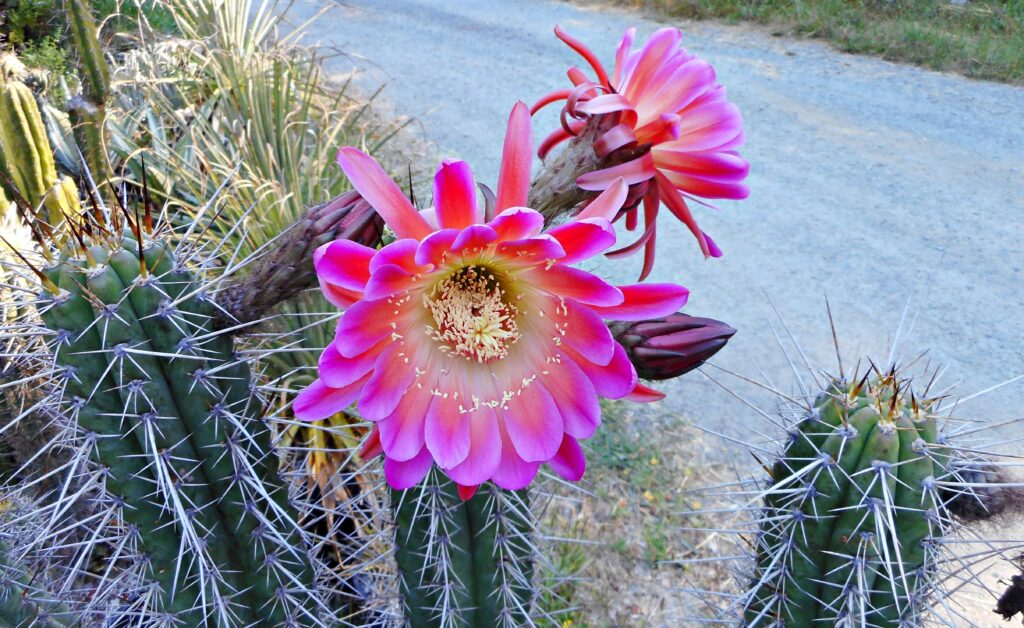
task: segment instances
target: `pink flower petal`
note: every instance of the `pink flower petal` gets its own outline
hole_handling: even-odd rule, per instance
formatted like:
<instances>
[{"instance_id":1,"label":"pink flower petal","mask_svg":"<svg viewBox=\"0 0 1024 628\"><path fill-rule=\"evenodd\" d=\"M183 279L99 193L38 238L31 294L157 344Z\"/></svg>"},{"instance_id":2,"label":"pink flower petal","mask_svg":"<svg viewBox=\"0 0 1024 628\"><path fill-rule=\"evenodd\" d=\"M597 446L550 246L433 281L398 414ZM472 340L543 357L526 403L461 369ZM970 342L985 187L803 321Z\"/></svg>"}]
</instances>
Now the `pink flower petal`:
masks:
<instances>
[{"instance_id":1,"label":"pink flower petal","mask_svg":"<svg viewBox=\"0 0 1024 628\"><path fill-rule=\"evenodd\" d=\"M470 168L466 162L457 160L444 160L436 173L434 180L434 204L440 227L462 229L483 220L477 202L477 191Z\"/></svg>"},{"instance_id":2,"label":"pink flower petal","mask_svg":"<svg viewBox=\"0 0 1024 628\"><path fill-rule=\"evenodd\" d=\"M576 439L566 434L557 453L549 462L553 470L565 480L574 482L580 480L585 473L586 465L586 459Z\"/></svg>"},{"instance_id":3,"label":"pink flower petal","mask_svg":"<svg viewBox=\"0 0 1024 628\"><path fill-rule=\"evenodd\" d=\"M537 371L549 373L544 380L546 388L551 395L563 419L563 426L566 433L577 438L590 438L595 432L601 420L601 411L597 392L590 380L571 357L563 354L559 356L558 360L546 365L538 365Z\"/></svg>"},{"instance_id":4,"label":"pink flower petal","mask_svg":"<svg viewBox=\"0 0 1024 628\"><path fill-rule=\"evenodd\" d=\"M313 421L325 419L346 409L355 401L363 386L369 378L368 374L350 385L339 388L330 388L318 379L300 392L293 402L292 409L296 418L303 421Z\"/></svg>"},{"instance_id":5,"label":"pink flower petal","mask_svg":"<svg viewBox=\"0 0 1024 628\"><path fill-rule=\"evenodd\" d=\"M471 442L468 454L463 462L445 470L449 477L460 485L478 485L490 479L501 460L501 441L497 416L494 410L489 408L484 408L473 412L470 422Z\"/></svg>"},{"instance_id":6,"label":"pink flower petal","mask_svg":"<svg viewBox=\"0 0 1024 628\"><path fill-rule=\"evenodd\" d=\"M611 81L611 85L617 89L620 85L621 75L627 56L631 49L636 28L632 28L627 29L616 51L615 60L615 64Z\"/></svg>"},{"instance_id":7,"label":"pink flower petal","mask_svg":"<svg viewBox=\"0 0 1024 628\"><path fill-rule=\"evenodd\" d=\"M523 207L514 207L503 210L488 224L498 236L498 241L518 240L539 235L543 231L544 220L543 216L534 210Z\"/></svg>"},{"instance_id":8,"label":"pink flower petal","mask_svg":"<svg viewBox=\"0 0 1024 628\"><path fill-rule=\"evenodd\" d=\"M638 284L619 287L625 297L621 304L610 307L594 307L593 311L602 318L609 320L635 321L664 316L674 313L681 309L688 302L689 290L682 286L664 283L666 284Z\"/></svg>"},{"instance_id":9,"label":"pink flower petal","mask_svg":"<svg viewBox=\"0 0 1024 628\"><path fill-rule=\"evenodd\" d=\"M446 469L453 467L464 461L469 453L471 442L471 414L451 392L447 397L435 395L427 411L425 427L425 443L440 467Z\"/></svg>"},{"instance_id":10,"label":"pink flower petal","mask_svg":"<svg viewBox=\"0 0 1024 628\"><path fill-rule=\"evenodd\" d=\"M325 349L318 360L318 370L321 381L326 385L333 388L338 388L346 386L362 378L372 369L378 357L387 345L386 341L382 342L364 353L352 358L347 358L341 355L332 341Z\"/></svg>"},{"instance_id":11,"label":"pink flower petal","mask_svg":"<svg viewBox=\"0 0 1024 628\"><path fill-rule=\"evenodd\" d=\"M595 218L600 218L610 222L614 220L626 200L628 192L628 186L623 178L617 177L605 190L592 201L577 215L576 219L581 220Z\"/></svg>"},{"instance_id":12,"label":"pink flower petal","mask_svg":"<svg viewBox=\"0 0 1024 628\"><path fill-rule=\"evenodd\" d=\"M548 231L547 234L557 239L564 251L564 257L560 260L566 264L573 264L590 258L606 250L616 242L615 230L607 220L598 218L590 218L572 222L558 226Z\"/></svg>"},{"instance_id":13,"label":"pink flower petal","mask_svg":"<svg viewBox=\"0 0 1024 628\"><path fill-rule=\"evenodd\" d=\"M634 185L651 179L655 173L655 167L653 158L649 152L642 156L624 163L584 174L577 178L577 185L582 189L590 191L605 190L617 180L621 178L628 185Z\"/></svg>"},{"instance_id":14,"label":"pink flower petal","mask_svg":"<svg viewBox=\"0 0 1024 628\"><path fill-rule=\"evenodd\" d=\"M518 490L527 487L535 476L541 463L537 462L526 462L518 455L503 422L499 420L499 431L501 438L501 460L492 477L493 482L501 488L508 490Z\"/></svg>"},{"instance_id":15,"label":"pink flower petal","mask_svg":"<svg viewBox=\"0 0 1024 628\"><path fill-rule=\"evenodd\" d=\"M561 442L563 431L562 418L551 396L543 386L528 385L509 401L504 411L505 426L518 455L527 461L540 462L548 460L557 450Z\"/></svg>"},{"instance_id":16,"label":"pink flower petal","mask_svg":"<svg viewBox=\"0 0 1024 628\"><path fill-rule=\"evenodd\" d=\"M362 291L351 290L327 283L322 279L318 279L320 288L328 302L340 309L345 310L361 300L364 297Z\"/></svg>"},{"instance_id":17,"label":"pink flower petal","mask_svg":"<svg viewBox=\"0 0 1024 628\"><path fill-rule=\"evenodd\" d=\"M393 265L398 266L411 274L422 273L430 270L430 265L422 265L416 262L416 252L420 245L418 240L407 238L395 241L381 248L370 261L369 270L371 274L384 265Z\"/></svg>"},{"instance_id":18,"label":"pink flower petal","mask_svg":"<svg viewBox=\"0 0 1024 628\"><path fill-rule=\"evenodd\" d=\"M616 343L603 319L588 307L580 305L571 299L564 299L563 304L565 314L562 341L589 361L599 365L607 365L613 357Z\"/></svg>"},{"instance_id":19,"label":"pink flower petal","mask_svg":"<svg viewBox=\"0 0 1024 628\"><path fill-rule=\"evenodd\" d=\"M360 301L345 311L339 321L335 339L336 349L345 357L354 359L397 331L396 320L400 314L396 312L396 306L382 299L372 301L366 300Z\"/></svg>"},{"instance_id":20,"label":"pink flower petal","mask_svg":"<svg viewBox=\"0 0 1024 628\"><path fill-rule=\"evenodd\" d=\"M564 261L565 251L557 239L548 234L542 234L534 237L518 240L504 242L497 247L497 253L508 258L507 261L528 264L536 264L560 260Z\"/></svg>"},{"instance_id":21,"label":"pink flower petal","mask_svg":"<svg viewBox=\"0 0 1024 628\"><path fill-rule=\"evenodd\" d=\"M418 285L418 278L401 267L393 264L385 264L374 271L366 285L364 297L371 300L385 298L411 289Z\"/></svg>"},{"instance_id":22,"label":"pink flower petal","mask_svg":"<svg viewBox=\"0 0 1024 628\"><path fill-rule=\"evenodd\" d=\"M384 467L385 477L389 485L396 490L404 490L419 484L430 470L433 462L429 451L424 447L418 455L407 461L399 461L389 458L385 458Z\"/></svg>"},{"instance_id":23,"label":"pink flower petal","mask_svg":"<svg viewBox=\"0 0 1024 628\"><path fill-rule=\"evenodd\" d=\"M425 445L425 422L427 410L433 398L426 389L411 389L401 400L393 413L388 417L376 423L376 427L379 431L381 444L388 457L401 461L408 460L416 456Z\"/></svg>"},{"instance_id":24,"label":"pink flower petal","mask_svg":"<svg viewBox=\"0 0 1024 628\"><path fill-rule=\"evenodd\" d=\"M316 249L313 257L314 267L319 278L323 281L351 290L363 290L370 276L369 263L376 251L370 248L349 240L337 240L325 244Z\"/></svg>"},{"instance_id":25,"label":"pink flower petal","mask_svg":"<svg viewBox=\"0 0 1024 628\"><path fill-rule=\"evenodd\" d=\"M514 105L508 123L504 142L500 173L498 181L496 210L501 211L510 207L525 206L528 198L533 147L530 113L525 104L520 101Z\"/></svg>"},{"instance_id":26,"label":"pink flower petal","mask_svg":"<svg viewBox=\"0 0 1024 628\"><path fill-rule=\"evenodd\" d=\"M696 222L685 201L672 183L660 171L656 176L659 192L659 198L680 221L684 223L691 232L697 239L703 253L707 257L710 253L706 240Z\"/></svg>"},{"instance_id":27,"label":"pink flower petal","mask_svg":"<svg viewBox=\"0 0 1024 628\"><path fill-rule=\"evenodd\" d=\"M372 375L366 384L358 403L360 414L368 420L377 421L390 415L398 405L403 396L408 392L416 376L415 361L405 343L394 343L377 358Z\"/></svg>"},{"instance_id":28,"label":"pink flower petal","mask_svg":"<svg viewBox=\"0 0 1024 628\"><path fill-rule=\"evenodd\" d=\"M604 85L608 85L608 78L607 73L603 66L597 58L595 54L579 41L567 34L560 26L555 25L555 35L584 58L594 71L600 84Z\"/></svg>"},{"instance_id":29,"label":"pink flower petal","mask_svg":"<svg viewBox=\"0 0 1024 628\"><path fill-rule=\"evenodd\" d=\"M595 389L600 396L611 399L625 398L636 386L638 379L636 371L622 346L616 343L612 360L605 366L601 366L591 363L575 352L571 352L574 356L578 356L574 361L587 376L593 384Z\"/></svg>"},{"instance_id":30,"label":"pink flower petal","mask_svg":"<svg viewBox=\"0 0 1024 628\"><path fill-rule=\"evenodd\" d=\"M451 255L452 246L460 232L454 229L445 229L433 233L420 243L415 255L415 262L420 265L430 265L439 266L444 264Z\"/></svg>"},{"instance_id":31,"label":"pink flower petal","mask_svg":"<svg viewBox=\"0 0 1024 628\"><path fill-rule=\"evenodd\" d=\"M497 234L494 229L486 225L478 224L469 226L462 230L452 244L451 247L452 252L464 255L472 254L477 249L482 250L498 238Z\"/></svg>"},{"instance_id":32,"label":"pink flower petal","mask_svg":"<svg viewBox=\"0 0 1024 628\"><path fill-rule=\"evenodd\" d=\"M433 231L428 224L392 180L374 159L352 147L344 147L339 150L337 160L354 187L384 220L400 239L406 237L421 239Z\"/></svg>"},{"instance_id":33,"label":"pink flower petal","mask_svg":"<svg viewBox=\"0 0 1024 628\"><path fill-rule=\"evenodd\" d=\"M370 433L364 441L359 450L359 455L362 460L368 461L382 454L383 450L381 446L380 435L379 431L375 425Z\"/></svg>"},{"instance_id":34,"label":"pink flower petal","mask_svg":"<svg viewBox=\"0 0 1024 628\"><path fill-rule=\"evenodd\" d=\"M551 294L574 299L589 305L611 306L621 304L623 297L620 291L595 275L573 267L557 264L549 268L539 268L528 271L523 274L527 281Z\"/></svg>"}]
</instances>

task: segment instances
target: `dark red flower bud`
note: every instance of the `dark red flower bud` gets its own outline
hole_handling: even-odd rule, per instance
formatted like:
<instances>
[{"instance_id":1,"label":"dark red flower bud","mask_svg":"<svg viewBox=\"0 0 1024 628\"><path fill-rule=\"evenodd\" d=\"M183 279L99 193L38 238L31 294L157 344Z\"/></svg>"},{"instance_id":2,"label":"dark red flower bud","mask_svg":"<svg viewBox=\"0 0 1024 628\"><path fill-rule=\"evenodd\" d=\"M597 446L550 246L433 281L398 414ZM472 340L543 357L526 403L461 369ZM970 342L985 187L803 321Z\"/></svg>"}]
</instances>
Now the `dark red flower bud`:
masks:
<instances>
[{"instance_id":1,"label":"dark red flower bud","mask_svg":"<svg viewBox=\"0 0 1024 628\"><path fill-rule=\"evenodd\" d=\"M663 380L678 377L700 366L721 349L737 331L723 322L712 319L691 316L681 313L676 313L667 317L636 322L613 322L609 326L617 341L622 344L641 378L653 380Z\"/></svg>"}]
</instances>

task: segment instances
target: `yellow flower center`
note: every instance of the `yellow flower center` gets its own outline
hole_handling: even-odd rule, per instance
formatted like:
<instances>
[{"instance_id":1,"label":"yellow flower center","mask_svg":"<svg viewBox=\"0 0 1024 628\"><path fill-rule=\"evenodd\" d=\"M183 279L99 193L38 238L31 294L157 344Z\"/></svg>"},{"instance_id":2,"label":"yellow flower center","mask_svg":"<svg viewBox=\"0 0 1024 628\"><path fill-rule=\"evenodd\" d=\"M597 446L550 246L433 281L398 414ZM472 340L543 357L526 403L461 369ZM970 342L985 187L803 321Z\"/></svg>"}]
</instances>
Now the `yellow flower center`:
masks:
<instances>
[{"instance_id":1,"label":"yellow flower center","mask_svg":"<svg viewBox=\"0 0 1024 628\"><path fill-rule=\"evenodd\" d=\"M451 355L457 355L479 363L485 363L504 358L520 335L516 321L517 308L506 300L506 293L493 273L485 267L471 266L461 269L442 280L424 298L425 305L433 316L435 327L428 329L428 334L441 345L442 351Z\"/></svg>"}]
</instances>

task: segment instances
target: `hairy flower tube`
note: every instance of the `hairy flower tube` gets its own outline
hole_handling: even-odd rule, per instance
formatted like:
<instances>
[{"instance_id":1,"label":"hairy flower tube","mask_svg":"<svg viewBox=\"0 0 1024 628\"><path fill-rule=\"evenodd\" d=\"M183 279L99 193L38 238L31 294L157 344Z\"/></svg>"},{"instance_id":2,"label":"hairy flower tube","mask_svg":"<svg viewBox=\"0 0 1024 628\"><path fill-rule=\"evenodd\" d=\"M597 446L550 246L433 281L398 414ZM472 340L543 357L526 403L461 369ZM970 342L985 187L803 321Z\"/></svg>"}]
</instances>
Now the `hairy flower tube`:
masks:
<instances>
[{"instance_id":1,"label":"hairy flower tube","mask_svg":"<svg viewBox=\"0 0 1024 628\"><path fill-rule=\"evenodd\" d=\"M575 184L583 191L602 191L620 178L636 189L625 215L628 229L636 229L642 204L645 224L643 234L633 243L609 255L627 255L645 248L645 259L641 280L649 274L654 259L656 217L662 204L692 232L705 257L722 255L713 240L698 226L690 207L690 202L703 203L702 199L745 199L750 192L744 182L750 167L737 151L744 141L741 116L737 107L726 99L725 88L718 84L711 64L680 47L682 35L676 28L660 28L639 50L632 50L635 29L627 30L617 49L613 71L610 76L593 52L556 26L555 34L583 57L591 67L596 78L587 77L578 67L569 68L568 75L575 87L550 93L533 106L533 113L548 104L564 100L563 126L543 141L538 153L543 159L555 145L577 136L577 149L595 157L596 161L574 157L567 160L573 167L584 166L585 172L576 172Z\"/></svg>"},{"instance_id":2,"label":"hairy flower tube","mask_svg":"<svg viewBox=\"0 0 1024 628\"><path fill-rule=\"evenodd\" d=\"M337 159L355 188L383 217L398 239L378 250L342 239L320 247L314 258L324 296L343 311L335 338L319 360L319 378L296 398L293 411L300 420L318 420L356 403L360 414L375 424L364 450L385 455L384 472L391 487L401 490L418 484L434 463L459 485L463 497L488 480L507 490L528 486L544 462L565 479L578 480L586 467L579 441L593 435L600 421L599 397L649 400L658 394L641 385L623 347L614 340L604 319L635 320L668 315L687 301L687 289L673 284L614 286L574 265L603 252L616 242L611 220L619 211L628 191L623 181L614 183L573 220L544 232L543 216L526 206L532 150L529 109L518 102L510 117L495 201L490 209L481 206L469 167L462 161L443 161L434 179L434 209L418 212L376 161L354 148L342 148Z\"/></svg>"}]
</instances>

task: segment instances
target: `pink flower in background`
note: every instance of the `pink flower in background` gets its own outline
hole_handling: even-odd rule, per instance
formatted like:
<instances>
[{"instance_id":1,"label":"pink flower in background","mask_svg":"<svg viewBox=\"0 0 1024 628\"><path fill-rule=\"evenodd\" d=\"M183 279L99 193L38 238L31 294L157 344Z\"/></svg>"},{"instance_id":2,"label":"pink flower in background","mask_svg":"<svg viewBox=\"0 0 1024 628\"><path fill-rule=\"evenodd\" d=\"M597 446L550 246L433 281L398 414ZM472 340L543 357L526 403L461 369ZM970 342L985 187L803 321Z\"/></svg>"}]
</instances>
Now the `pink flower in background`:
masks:
<instances>
[{"instance_id":1,"label":"pink flower in background","mask_svg":"<svg viewBox=\"0 0 1024 628\"><path fill-rule=\"evenodd\" d=\"M298 396L293 409L300 420L324 419L358 400L358 411L376 426L365 449L385 456L385 475L391 487L402 489L418 484L435 463L459 485L464 498L488 479L509 490L528 485L544 462L566 479L579 480L586 464L578 441L592 436L600 421L599 397L651 400L659 395L638 383L636 372L603 319L637 320L670 314L686 303L687 289L669 283L616 287L573 265L603 252L616 241L610 222L625 200L627 186L615 181L574 220L544 232L541 215L523 206L527 198L532 150L529 111L519 102L510 117L494 208L487 212L479 203L473 177L464 161L444 161L434 179L434 209L419 213L374 159L353 148L342 148L337 159L357 191L381 214L398 239L378 251L343 239L318 249L314 263L326 298L343 310L335 338L319 360L319 379Z\"/></svg>"},{"instance_id":2,"label":"pink flower in background","mask_svg":"<svg viewBox=\"0 0 1024 628\"><path fill-rule=\"evenodd\" d=\"M743 182L750 168L736 150L744 141L741 116L737 107L726 99L725 88L718 84L712 65L680 48L681 32L674 28L659 29L640 50L632 50L635 29L629 29L619 44L611 77L590 50L556 26L556 35L584 57L597 76L590 79L575 66L567 72L575 87L547 95L534 106L533 112L550 103L566 100L562 129L551 134L542 144L539 153L543 159L552 147L580 132L592 116L617 116L617 120L593 143L596 155L612 164L578 177L577 184L585 190L604 190L620 177L630 186L652 181L644 194L645 232L635 243L612 254L629 254L645 246L646 256L642 278L649 274L654 253L655 221L660 203L664 205L693 232L705 257L722 255L712 239L699 228L687 201L701 203L700 199L745 199L750 192ZM627 227L634 229L638 221L638 207L626 212Z\"/></svg>"}]
</instances>

